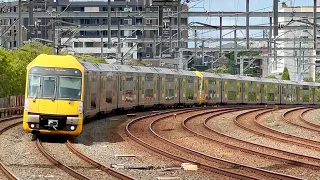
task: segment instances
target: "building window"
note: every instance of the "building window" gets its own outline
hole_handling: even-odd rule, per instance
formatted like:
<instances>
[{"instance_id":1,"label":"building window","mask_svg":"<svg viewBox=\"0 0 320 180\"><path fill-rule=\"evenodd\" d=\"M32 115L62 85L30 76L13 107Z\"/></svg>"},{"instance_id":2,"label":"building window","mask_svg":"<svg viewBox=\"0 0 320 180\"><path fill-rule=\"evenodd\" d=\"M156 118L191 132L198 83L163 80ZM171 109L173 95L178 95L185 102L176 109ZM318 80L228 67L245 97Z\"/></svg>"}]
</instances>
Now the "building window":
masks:
<instances>
[{"instance_id":1,"label":"building window","mask_svg":"<svg viewBox=\"0 0 320 180\"><path fill-rule=\"evenodd\" d=\"M141 18L137 18L136 21L137 26L138 25L142 24L142 19Z\"/></svg>"},{"instance_id":2,"label":"building window","mask_svg":"<svg viewBox=\"0 0 320 180\"><path fill-rule=\"evenodd\" d=\"M131 42L129 42L128 45L128 47L133 47L133 43Z\"/></svg>"},{"instance_id":3,"label":"building window","mask_svg":"<svg viewBox=\"0 0 320 180\"><path fill-rule=\"evenodd\" d=\"M85 47L94 47L94 43L92 42L85 42Z\"/></svg>"},{"instance_id":4,"label":"building window","mask_svg":"<svg viewBox=\"0 0 320 180\"><path fill-rule=\"evenodd\" d=\"M147 19L146 22L146 24L152 24L152 19Z\"/></svg>"},{"instance_id":5,"label":"building window","mask_svg":"<svg viewBox=\"0 0 320 180\"><path fill-rule=\"evenodd\" d=\"M74 42L74 48L77 48L81 47L82 49L83 45L83 42Z\"/></svg>"}]
</instances>

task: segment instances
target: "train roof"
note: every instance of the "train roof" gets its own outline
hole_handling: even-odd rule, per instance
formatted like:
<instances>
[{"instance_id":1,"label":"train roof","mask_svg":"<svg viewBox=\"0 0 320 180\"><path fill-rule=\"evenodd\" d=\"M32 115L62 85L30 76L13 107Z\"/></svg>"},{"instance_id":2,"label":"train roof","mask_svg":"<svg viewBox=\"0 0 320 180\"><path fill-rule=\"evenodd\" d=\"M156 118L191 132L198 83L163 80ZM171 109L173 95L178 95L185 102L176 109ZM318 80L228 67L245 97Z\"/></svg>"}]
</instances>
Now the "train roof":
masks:
<instances>
[{"instance_id":1,"label":"train roof","mask_svg":"<svg viewBox=\"0 0 320 180\"><path fill-rule=\"evenodd\" d=\"M221 79L221 76L219 74L206 72L200 72L203 76L204 77L213 78L217 78Z\"/></svg>"},{"instance_id":2,"label":"train roof","mask_svg":"<svg viewBox=\"0 0 320 180\"><path fill-rule=\"evenodd\" d=\"M198 76L195 71L188 71L184 70L180 70L178 71L180 75L187 76L197 76L198 78Z\"/></svg>"},{"instance_id":3,"label":"train roof","mask_svg":"<svg viewBox=\"0 0 320 180\"><path fill-rule=\"evenodd\" d=\"M170 74L179 75L179 74L178 70L174 69L163 68L155 67L153 68L160 74Z\"/></svg>"},{"instance_id":4,"label":"train roof","mask_svg":"<svg viewBox=\"0 0 320 180\"><path fill-rule=\"evenodd\" d=\"M85 70L90 71L100 71L100 69L98 65L96 64L98 63L94 63L83 61L79 61L82 66L83 66Z\"/></svg>"},{"instance_id":5,"label":"train roof","mask_svg":"<svg viewBox=\"0 0 320 180\"><path fill-rule=\"evenodd\" d=\"M143 73L157 73L153 67L136 66L125 65L114 65L117 70L123 72L128 72Z\"/></svg>"}]
</instances>

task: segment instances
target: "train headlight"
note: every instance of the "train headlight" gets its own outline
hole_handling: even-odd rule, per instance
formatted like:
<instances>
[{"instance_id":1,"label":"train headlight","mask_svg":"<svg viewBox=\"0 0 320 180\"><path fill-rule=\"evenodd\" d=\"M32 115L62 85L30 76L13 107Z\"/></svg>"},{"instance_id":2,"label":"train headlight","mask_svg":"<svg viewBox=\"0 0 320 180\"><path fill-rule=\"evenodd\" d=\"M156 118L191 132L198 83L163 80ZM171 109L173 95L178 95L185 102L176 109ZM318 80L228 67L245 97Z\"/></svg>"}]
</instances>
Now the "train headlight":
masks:
<instances>
[{"instance_id":1,"label":"train headlight","mask_svg":"<svg viewBox=\"0 0 320 180\"><path fill-rule=\"evenodd\" d=\"M31 124L30 126L31 128L35 128L35 124Z\"/></svg>"},{"instance_id":2,"label":"train headlight","mask_svg":"<svg viewBox=\"0 0 320 180\"><path fill-rule=\"evenodd\" d=\"M80 102L78 110L78 113L83 113L83 102Z\"/></svg>"},{"instance_id":3,"label":"train headlight","mask_svg":"<svg viewBox=\"0 0 320 180\"><path fill-rule=\"evenodd\" d=\"M75 130L75 126L71 126L70 128L72 131Z\"/></svg>"},{"instance_id":4,"label":"train headlight","mask_svg":"<svg viewBox=\"0 0 320 180\"><path fill-rule=\"evenodd\" d=\"M27 112L29 107L29 103L28 99L25 99L24 106L24 108Z\"/></svg>"}]
</instances>

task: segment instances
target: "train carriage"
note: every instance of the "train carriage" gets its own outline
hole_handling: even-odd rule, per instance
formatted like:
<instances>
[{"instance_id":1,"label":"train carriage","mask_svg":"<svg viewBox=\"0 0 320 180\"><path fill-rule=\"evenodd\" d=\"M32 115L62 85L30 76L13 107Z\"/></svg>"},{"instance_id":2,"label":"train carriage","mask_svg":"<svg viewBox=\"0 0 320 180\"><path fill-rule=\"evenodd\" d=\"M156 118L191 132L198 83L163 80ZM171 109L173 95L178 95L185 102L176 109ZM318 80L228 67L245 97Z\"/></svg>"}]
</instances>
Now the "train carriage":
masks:
<instances>
[{"instance_id":1,"label":"train carriage","mask_svg":"<svg viewBox=\"0 0 320 180\"><path fill-rule=\"evenodd\" d=\"M299 84L297 86L297 90L298 94L297 98L298 100L298 104L313 104L313 97L314 85L311 84L313 83L305 82L299 82Z\"/></svg>"},{"instance_id":2,"label":"train carriage","mask_svg":"<svg viewBox=\"0 0 320 180\"><path fill-rule=\"evenodd\" d=\"M281 102L281 104L297 104L298 102L297 97L296 99L297 91L297 83L292 81L284 80L279 80L280 84Z\"/></svg>"},{"instance_id":3,"label":"train carriage","mask_svg":"<svg viewBox=\"0 0 320 180\"><path fill-rule=\"evenodd\" d=\"M99 85L100 83L99 94L100 103L99 106L100 110L98 111L102 114L104 114L112 111L116 109L117 109L118 99L117 100L118 95L118 91L116 82L118 75L118 71L116 67L114 65L110 64L95 64L99 67L100 71L100 75L99 79L100 79Z\"/></svg>"},{"instance_id":4,"label":"train carriage","mask_svg":"<svg viewBox=\"0 0 320 180\"><path fill-rule=\"evenodd\" d=\"M199 91L199 84L201 80L201 77L194 72L192 71L179 70L180 78L180 90L181 88L180 95L180 103L188 106L195 105L199 104L200 100L199 102L200 99L198 95Z\"/></svg>"},{"instance_id":5,"label":"train carriage","mask_svg":"<svg viewBox=\"0 0 320 180\"><path fill-rule=\"evenodd\" d=\"M242 80L243 80L242 87L242 102L245 104L260 104L261 102L261 96L260 89L261 85L259 80L258 78L250 77L243 77Z\"/></svg>"},{"instance_id":6,"label":"train carriage","mask_svg":"<svg viewBox=\"0 0 320 180\"><path fill-rule=\"evenodd\" d=\"M139 106L139 94L138 89L140 81L138 73L140 72L140 68L139 67L120 65L115 65L118 71L118 77L116 82L118 90L118 97L117 95L118 103L118 109L124 110L133 109Z\"/></svg>"},{"instance_id":7,"label":"train carriage","mask_svg":"<svg viewBox=\"0 0 320 180\"><path fill-rule=\"evenodd\" d=\"M320 104L320 83L314 83L314 87L313 100L314 103L312 104Z\"/></svg>"},{"instance_id":8,"label":"train carriage","mask_svg":"<svg viewBox=\"0 0 320 180\"><path fill-rule=\"evenodd\" d=\"M179 91L180 93L179 84L179 74L177 70L173 69L159 68L155 67L155 69L159 75L159 79L157 81L157 87L160 91L159 92L159 106L175 106L179 104Z\"/></svg>"},{"instance_id":9,"label":"train carriage","mask_svg":"<svg viewBox=\"0 0 320 180\"><path fill-rule=\"evenodd\" d=\"M240 76L235 76L227 74L221 74L222 81L221 84L221 91L222 97L221 99L222 103L231 104L238 104L243 103L242 98L242 81Z\"/></svg>"},{"instance_id":10,"label":"train carriage","mask_svg":"<svg viewBox=\"0 0 320 180\"><path fill-rule=\"evenodd\" d=\"M203 77L203 88L202 86L203 91L202 94L203 104L210 105L217 104L221 102L221 78L218 74L205 72L201 72L201 73Z\"/></svg>"},{"instance_id":11,"label":"train carriage","mask_svg":"<svg viewBox=\"0 0 320 180\"><path fill-rule=\"evenodd\" d=\"M279 89L280 84L278 80L276 79L272 79L262 78L261 95L262 98L261 103L264 104L280 104L280 87Z\"/></svg>"},{"instance_id":12,"label":"train carriage","mask_svg":"<svg viewBox=\"0 0 320 180\"><path fill-rule=\"evenodd\" d=\"M99 113L100 109L100 93L101 95L100 88L100 79L101 73L100 69L97 64L82 61L81 64L84 68L85 73L84 74L84 84L87 84L85 85L83 90L85 95L84 96L84 103L83 107L84 115L85 118L89 118L94 116Z\"/></svg>"},{"instance_id":13,"label":"train carriage","mask_svg":"<svg viewBox=\"0 0 320 180\"><path fill-rule=\"evenodd\" d=\"M139 92L138 90L139 107L150 107L159 104L159 92L160 94L158 80L159 82L159 75L155 68L151 67L136 67L134 68L139 69L138 78L138 84Z\"/></svg>"},{"instance_id":14,"label":"train carriage","mask_svg":"<svg viewBox=\"0 0 320 180\"><path fill-rule=\"evenodd\" d=\"M84 105L83 103L86 96L84 93L84 81L85 71L83 66L72 56L58 56L41 54L28 64L27 69L27 75L25 97L25 104L23 118L23 128L26 132L36 134L52 134L79 135L82 131Z\"/></svg>"}]
</instances>

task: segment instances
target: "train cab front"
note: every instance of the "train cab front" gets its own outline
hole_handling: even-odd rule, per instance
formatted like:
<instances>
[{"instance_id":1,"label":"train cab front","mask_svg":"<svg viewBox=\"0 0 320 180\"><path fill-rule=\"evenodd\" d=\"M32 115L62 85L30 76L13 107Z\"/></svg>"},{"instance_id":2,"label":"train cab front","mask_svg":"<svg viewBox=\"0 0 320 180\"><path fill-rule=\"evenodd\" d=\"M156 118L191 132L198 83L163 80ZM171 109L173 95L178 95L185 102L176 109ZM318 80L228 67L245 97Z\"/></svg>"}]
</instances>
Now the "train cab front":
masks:
<instances>
[{"instance_id":1,"label":"train cab front","mask_svg":"<svg viewBox=\"0 0 320 180\"><path fill-rule=\"evenodd\" d=\"M82 73L80 69L66 68L32 67L29 72L27 81L27 85L23 123L23 127L26 132L35 134L70 135L78 135L82 132L83 116L82 85Z\"/></svg>"}]
</instances>

